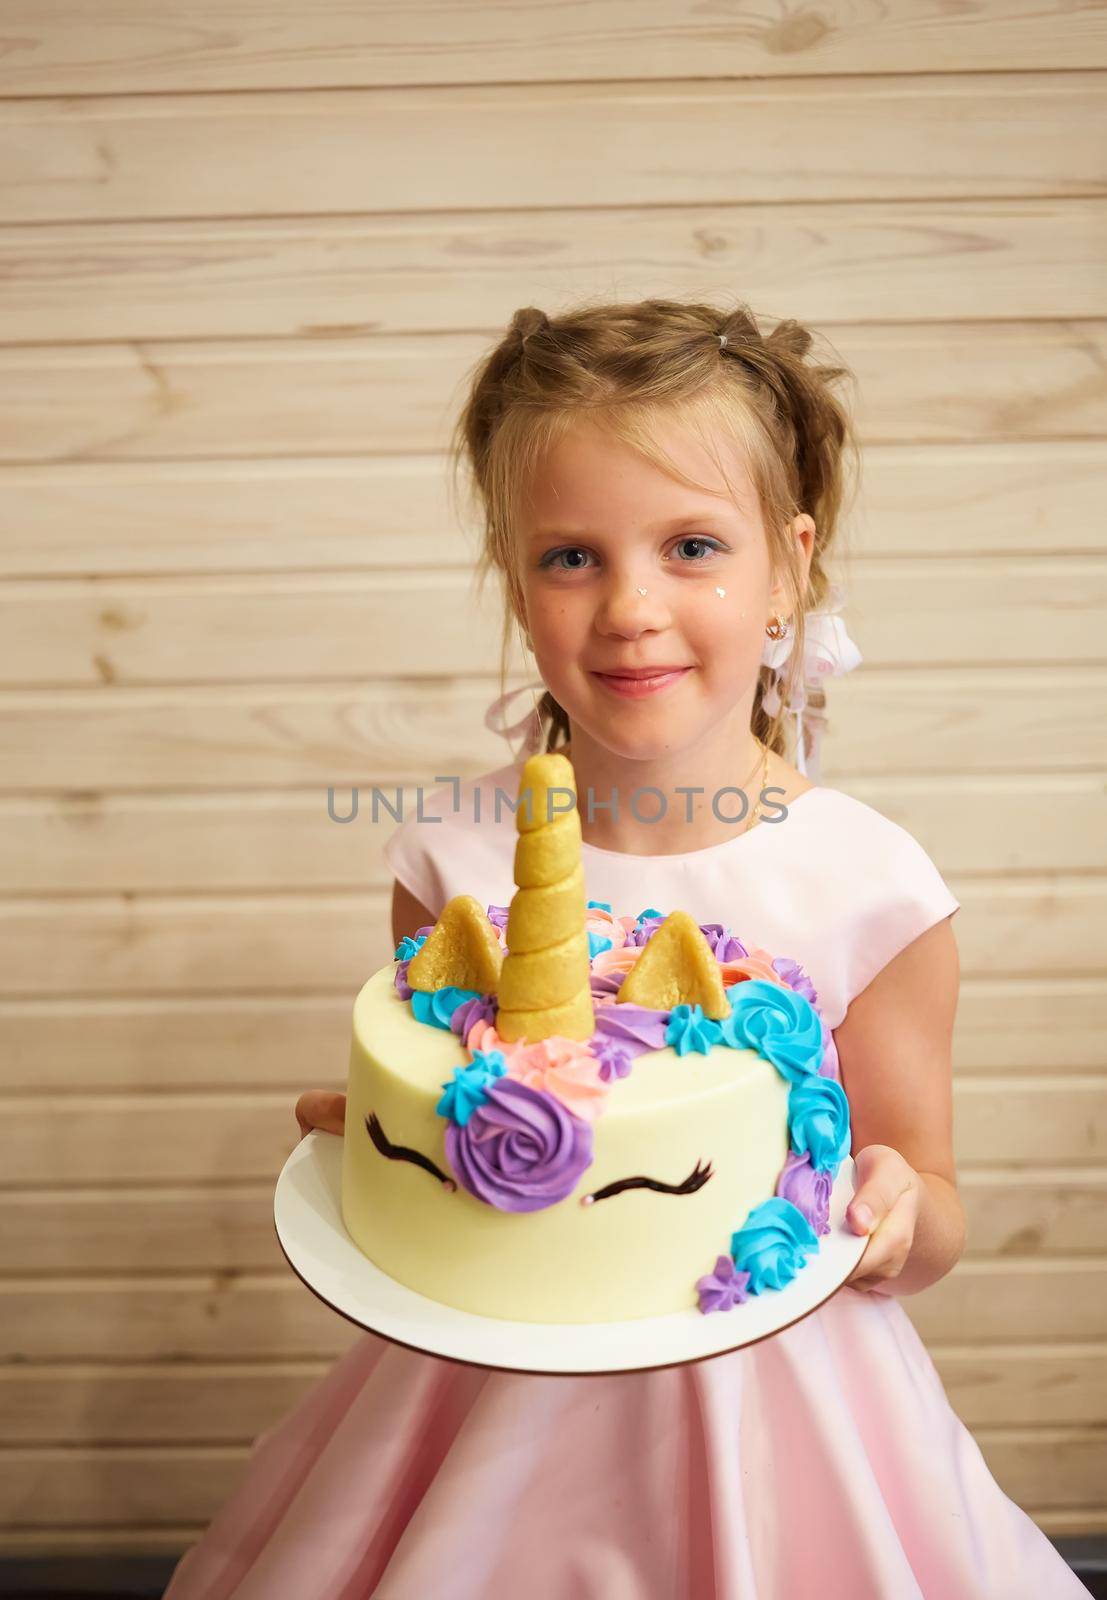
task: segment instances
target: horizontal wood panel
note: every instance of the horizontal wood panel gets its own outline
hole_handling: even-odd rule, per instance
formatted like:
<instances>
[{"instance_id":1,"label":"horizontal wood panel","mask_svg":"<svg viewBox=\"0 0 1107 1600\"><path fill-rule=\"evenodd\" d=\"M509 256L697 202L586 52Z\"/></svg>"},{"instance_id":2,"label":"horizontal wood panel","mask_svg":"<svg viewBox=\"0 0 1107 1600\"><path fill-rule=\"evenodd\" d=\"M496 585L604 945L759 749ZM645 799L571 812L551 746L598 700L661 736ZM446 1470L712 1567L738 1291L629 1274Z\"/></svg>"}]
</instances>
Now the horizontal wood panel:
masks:
<instances>
[{"instance_id":1,"label":"horizontal wood panel","mask_svg":"<svg viewBox=\"0 0 1107 1600\"><path fill-rule=\"evenodd\" d=\"M401 539L405 564L422 570L464 565L477 554L477 530L457 531L447 499L447 463L439 455L418 457L180 462L93 462L0 467L5 520L0 577L35 577L188 572L353 570L389 567ZM1107 484L1107 442L1058 440L1042 443L945 445L873 445L866 454L862 497L844 536L853 553L866 556L1045 554L1102 550L1102 532L1086 506Z\"/></svg>"},{"instance_id":2,"label":"horizontal wood panel","mask_svg":"<svg viewBox=\"0 0 1107 1600\"><path fill-rule=\"evenodd\" d=\"M954 1085L955 1153L959 1164L994 1163L1038 1165L1053 1162L1093 1163L1107 1155L1107 1076L1024 1079L957 1080Z\"/></svg>"},{"instance_id":3,"label":"horizontal wood panel","mask_svg":"<svg viewBox=\"0 0 1107 1600\"><path fill-rule=\"evenodd\" d=\"M964 1258L950 1274L921 1294L904 1297L902 1302L921 1337L929 1343L979 1341L1000 1344L1052 1341L1102 1340L1107 1334L1107 1261L1051 1258L1003 1261Z\"/></svg>"},{"instance_id":4,"label":"horizontal wood panel","mask_svg":"<svg viewBox=\"0 0 1107 1600\"><path fill-rule=\"evenodd\" d=\"M277 993L263 997L74 1000L63 996L48 1000L0 1002L0 1088L7 1091L196 1089L224 1087L232 1070L234 1085L294 1088L316 1082L340 1085L346 1078L354 997L361 980L314 996ZM1084 989L1062 1008L1081 1038L1074 1051L1083 1057L1101 1026L1100 1015L1107 1001ZM1059 1009L1048 994L1040 1007L1045 1014Z\"/></svg>"},{"instance_id":5,"label":"horizontal wood panel","mask_svg":"<svg viewBox=\"0 0 1107 1600\"><path fill-rule=\"evenodd\" d=\"M274 1271L283 1265L272 1222L272 1176L265 1181L185 1187L69 1187L54 1192L41 1186L4 1194L0 1239L0 1273L20 1275L128 1274L156 1261L162 1273ZM1103 1218L1107 1195L1107 1168L969 1167L959 1171L959 1187L968 1220L967 1256L1103 1255ZM287 1099L287 1128L292 1129L293 1093Z\"/></svg>"},{"instance_id":6,"label":"horizontal wood panel","mask_svg":"<svg viewBox=\"0 0 1107 1600\"><path fill-rule=\"evenodd\" d=\"M147 218L520 208L533 204L537 171L544 205L608 207L689 202L937 198L1103 194L1104 94L1096 72L913 76L896 83L892 121L887 84L864 76L751 83L661 81L648 85L609 82L212 95L10 102L4 127L4 193L11 221L106 220L138 215ZM525 125L526 140L504 140L504 128Z\"/></svg>"},{"instance_id":7,"label":"horizontal wood panel","mask_svg":"<svg viewBox=\"0 0 1107 1600\"><path fill-rule=\"evenodd\" d=\"M1107 988L1100 979L1042 980L1033 979L991 980L963 976L954 1030L953 1053L957 1073L1000 1073L1015 1070L1102 1071L1104 1066L1104 1009L1107 1005Z\"/></svg>"},{"instance_id":8,"label":"horizontal wood panel","mask_svg":"<svg viewBox=\"0 0 1107 1600\"><path fill-rule=\"evenodd\" d=\"M20 1275L124 1274L141 1271L147 1263L156 1262L163 1273L278 1271L284 1263L273 1224L273 1181L245 1185L221 1183L187 1188L76 1188L53 1192L37 1188L4 1194L0 1239L0 1273ZM1082 1199L1091 1189L1074 1190L1073 1208L1085 1209ZM291 1091L288 1100L289 1140L295 1138ZM1091 1248L1102 1249L1102 1239Z\"/></svg>"},{"instance_id":9,"label":"horizontal wood panel","mask_svg":"<svg viewBox=\"0 0 1107 1600\"><path fill-rule=\"evenodd\" d=\"M962 1167L958 1174L958 1185L969 1227L966 1252L969 1256L1104 1253L1103 1217L1107 1211L1107 1167L1081 1169L1071 1164L1056 1168Z\"/></svg>"},{"instance_id":10,"label":"horizontal wood panel","mask_svg":"<svg viewBox=\"0 0 1107 1600\"><path fill-rule=\"evenodd\" d=\"M394 824L386 803L406 817L418 814L419 790L380 783L357 789L357 817L340 826L328 816L328 784L304 791L238 790L215 795L116 795L85 791L48 798L0 799L0 879L9 893L162 892L341 888L354 883L388 888L393 878L380 852ZM857 779L847 791L908 830L945 872L988 873L1107 870L1107 780L1096 774L971 779ZM355 803L350 788L334 790L334 814L349 815ZM374 788L379 804L373 821Z\"/></svg>"},{"instance_id":11,"label":"horizontal wood panel","mask_svg":"<svg viewBox=\"0 0 1107 1600\"><path fill-rule=\"evenodd\" d=\"M324 1363L302 1362L256 1366L232 1365L108 1367L78 1366L0 1370L0 1406L7 1444L161 1444L244 1443L252 1440L300 1402L327 1369ZM1016 1426L1101 1425L1107 1423L1107 1347L1100 1345L1048 1345L1011 1349L940 1348L932 1354L953 1408L969 1428L1000 1424Z\"/></svg>"},{"instance_id":12,"label":"horizontal wood panel","mask_svg":"<svg viewBox=\"0 0 1107 1600\"><path fill-rule=\"evenodd\" d=\"M866 774L953 773L1056 771L1100 766L1103 739L1099 697L1105 685L1098 668L1083 671L998 669L930 671L862 671L829 686L824 781L842 787Z\"/></svg>"},{"instance_id":13,"label":"horizontal wood panel","mask_svg":"<svg viewBox=\"0 0 1107 1600\"><path fill-rule=\"evenodd\" d=\"M50 1529L55 1523L102 1528L118 1524L164 1520L200 1522L210 1519L244 1478L250 1454L245 1446L205 1446L192 1449L173 1445L149 1448L21 1447L0 1450L0 1526Z\"/></svg>"},{"instance_id":14,"label":"horizontal wood panel","mask_svg":"<svg viewBox=\"0 0 1107 1600\"><path fill-rule=\"evenodd\" d=\"M0 92L8 96L234 89L308 88L599 79L738 78L850 73L955 72L1107 66L1096 8L1009 0L948 15L919 0L888 8L839 0L823 0L817 15L802 11L737 17L728 26L675 0L653 0L648 19L627 0L592 0L585 15L523 6L491 9L472 0L451 4L445 31L440 7L414 2L400 9L318 3L308 12L291 0L273 0L261 14L239 0L221 3L218 29L206 29L166 0L138 0L117 4L93 27L78 0L20 16L21 49L3 56Z\"/></svg>"},{"instance_id":15,"label":"horizontal wood panel","mask_svg":"<svg viewBox=\"0 0 1107 1600\"><path fill-rule=\"evenodd\" d=\"M234 1179L275 1179L298 1138L288 1091L252 1091L207 1095L152 1094L139 1096L87 1095L5 1098L0 1103L7 1124L20 1130L6 1157L2 1181L4 1188L23 1185L216 1182L227 1176L228 1150L234 1150ZM1049 1164L1069 1159L1090 1164L1107 1158L1107 1077L961 1080L955 1084L955 1154L960 1164Z\"/></svg>"},{"instance_id":16,"label":"horizontal wood panel","mask_svg":"<svg viewBox=\"0 0 1107 1600\"><path fill-rule=\"evenodd\" d=\"M225 1175L226 1149L235 1149L235 1179L274 1178L296 1141L289 1095L282 1091L202 1097L172 1095L71 1097L61 1104L34 1099L4 1100L6 1118L21 1134L5 1165L4 1185L216 1181ZM960 1163L1043 1163L1067 1158L1092 1162L1107 1154L1107 1078L1063 1078L1057 1081L959 1082L956 1087L956 1155Z\"/></svg>"},{"instance_id":17,"label":"horizontal wood panel","mask_svg":"<svg viewBox=\"0 0 1107 1600\"><path fill-rule=\"evenodd\" d=\"M208 683L378 675L383 667L412 677L472 674L496 670L502 602L491 589L477 597L471 570L454 573L395 573L121 578L94 584L78 580L23 580L0 586L0 682L7 686ZM850 627L866 662L874 666L1104 663L1107 616L1107 560L1090 556L1012 557L901 561L857 560L849 575Z\"/></svg>"},{"instance_id":18,"label":"horizontal wood panel","mask_svg":"<svg viewBox=\"0 0 1107 1600\"><path fill-rule=\"evenodd\" d=\"M186 1525L170 1522L162 1522L155 1526L145 1525L99 1529L54 1526L46 1530L38 1529L0 1528L0 1552L10 1560L61 1559L71 1561L133 1557L137 1559L163 1557L167 1560L174 1560L201 1537L205 1526L201 1524Z\"/></svg>"},{"instance_id":19,"label":"horizontal wood panel","mask_svg":"<svg viewBox=\"0 0 1107 1600\"><path fill-rule=\"evenodd\" d=\"M393 957L389 895L352 893L219 899L208 896L176 901L88 902L12 901L0 902L0 994L47 994L70 998L86 994L224 992L305 993L342 986L351 999L373 971ZM4 986L3 960L12 959Z\"/></svg>"},{"instance_id":20,"label":"horizontal wood panel","mask_svg":"<svg viewBox=\"0 0 1107 1600\"><path fill-rule=\"evenodd\" d=\"M1107 1478L1107 1429L1061 1428L1020 1429L988 1428L976 1430L975 1437L992 1472L1003 1491L1020 1506L1064 1508L1071 1505L1098 1501Z\"/></svg>"},{"instance_id":21,"label":"horizontal wood panel","mask_svg":"<svg viewBox=\"0 0 1107 1600\"><path fill-rule=\"evenodd\" d=\"M389 895L352 893L220 897L54 900L0 901L0 995L9 997L210 993L302 993L345 986L352 996L371 973L393 957ZM1054 877L1007 881L950 879L949 886L963 906L955 925L963 973L979 976L1093 976L1107 967L1107 879Z\"/></svg>"},{"instance_id":22,"label":"horizontal wood panel","mask_svg":"<svg viewBox=\"0 0 1107 1600\"><path fill-rule=\"evenodd\" d=\"M303 784L349 786L412 784L433 791L435 774L473 776L511 763L512 747L484 726L485 710L499 694L499 679L394 680L374 683L199 687L0 691L0 772L9 791L67 792L78 807L93 798L80 791L181 790ZM1101 668L879 669L866 664L858 673L830 685L823 782L849 790L867 775L973 778L980 774L1103 770L1102 728L1107 721L1107 671ZM521 695L507 707L510 721L522 716L533 699Z\"/></svg>"},{"instance_id":23,"label":"horizontal wood panel","mask_svg":"<svg viewBox=\"0 0 1107 1600\"><path fill-rule=\"evenodd\" d=\"M0 1322L0 1363L15 1362L25 1366L65 1362L147 1362L328 1360L346 1351L364 1333L318 1301L286 1268L271 1275L241 1275L229 1272L170 1279L154 1276L148 1269L140 1275L84 1281L58 1280L6 1280L4 1317ZM1059 1337L1093 1338L1101 1335L1077 1330ZM966 1337L956 1332L945 1337Z\"/></svg>"},{"instance_id":24,"label":"horizontal wood panel","mask_svg":"<svg viewBox=\"0 0 1107 1600\"><path fill-rule=\"evenodd\" d=\"M327 1370L326 1363L300 1362L251 1367L241 1365L178 1367L155 1365L124 1369L92 1366L69 1366L34 1369L0 1368L0 1413L4 1418L5 1444L63 1444L81 1441L91 1444L242 1443L251 1441L299 1402ZM1079 1370L1082 1358L1077 1357L1069 1370ZM1065 1372L1059 1372L1057 1382L1065 1383Z\"/></svg>"},{"instance_id":25,"label":"horizontal wood panel","mask_svg":"<svg viewBox=\"0 0 1107 1600\"><path fill-rule=\"evenodd\" d=\"M631 301L656 295L661 281L670 297L731 300L734 284L758 314L788 314L822 327L840 322L1102 317L1107 311L1102 262L1107 249L1107 208L1101 199L1072 197L944 200L735 205L515 210L291 219L54 223L7 227L0 236L0 269L6 292L0 311L0 340L10 343L137 339L252 338L442 330L445 303L455 327L496 327L524 302L559 307L608 283L613 297Z\"/></svg>"},{"instance_id":26,"label":"horizontal wood panel","mask_svg":"<svg viewBox=\"0 0 1107 1600\"><path fill-rule=\"evenodd\" d=\"M316 455L364 457L368 441L375 455L446 450L470 371L498 336L521 297L506 293L488 322L496 333L435 332L428 337L375 336L227 342L205 341L0 348L0 461L13 463L300 457ZM852 322L833 329L833 346L820 352L825 360L844 361L856 380L844 389L863 444L959 444L1101 438L1107 433L1107 321ZM451 316L457 321L463 313L455 304L450 279Z\"/></svg>"},{"instance_id":27,"label":"horizontal wood panel","mask_svg":"<svg viewBox=\"0 0 1107 1600\"><path fill-rule=\"evenodd\" d=\"M166 1518L202 1521L213 1516L245 1476L249 1457L245 1446L206 1445L193 1447L16 1447L0 1451L0 1523L28 1528L51 1526L54 1522L102 1527ZM981 1429L977 1436L986 1460L1000 1487L1018 1503L1064 1508L1093 1498L1107 1471L1107 1430L1055 1428L1047 1429Z\"/></svg>"},{"instance_id":28,"label":"horizontal wood panel","mask_svg":"<svg viewBox=\"0 0 1107 1600\"><path fill-rule=\"evenodd\" d=\"M340 1085L346 1077L353 1000L360 978L353 984L312 995L214 996L147 998L54 998L0 1001L0 1092L199 1090L228 1087L227 1060L233 1060L233 1087L285 1088L290 1093L312 1083ZM1104 1071L1107 1030L1107 988L1100 977L1049 979L1033 974L1013 979L963 978L954 1032L954 1061L957 1074L1072 1073Z\"/></svg>"},{"instance_id":29,"label":"horizontal wood panel","mask_svg":"<svg viewBox=\"0 0 1107 1600\"><path fill-rule=\"evenodd\" d=\"M325 1360L347 1349L359 1332L315 1299L289 1272L268 1275L220 1274L178 1278L156 1277L148 1270L140 1275L88 1280L5 1280L5 1317L0 1324L0 1361L36 1365L65 1362ZM963 1258L947 1279L902 1303L927 1343L993 1342L1006 1345L1107 1340L1107 1261L1079 1258L993 1261Z\"/></svg>"},{"instance_id":30,"label":"horizontal wood panel","mask_svg":"<svg viewBox=\"0 0 1107 1600\"><path fill-rule=\"evenodd\" d=\"M1060 1425L1107 1425L1107 1348L1101 1345L1047 1345L1010 1348L932 1347L931 1353L954 1411L971 1430L994 1425L1054 1427Z\"/></svg>"}]
</instances>

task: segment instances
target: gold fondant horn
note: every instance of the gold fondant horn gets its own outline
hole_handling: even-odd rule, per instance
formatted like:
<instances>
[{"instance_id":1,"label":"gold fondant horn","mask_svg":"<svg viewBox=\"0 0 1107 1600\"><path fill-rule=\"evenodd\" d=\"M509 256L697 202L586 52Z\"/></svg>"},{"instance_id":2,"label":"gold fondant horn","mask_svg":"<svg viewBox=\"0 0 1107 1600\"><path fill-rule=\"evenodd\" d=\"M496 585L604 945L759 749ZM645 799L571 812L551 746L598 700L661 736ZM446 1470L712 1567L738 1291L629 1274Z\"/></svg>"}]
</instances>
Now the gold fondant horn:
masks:
<instances>
[{"instance_id":1,"label":"gold fondant horn","mask_svg":"<svg viewBox=\"0 0 1107 1600\"><path fill-rule=\"evenodd\" d=\"M507 951L501 971L495 1027L502 1039L535 1041L555 1035L579 1040L589 1038L596 1028L590 986L589 942L585 925L586 901L581 849L581 830L572 765L564 755L553 753L531 757L522 767L516 815L515 891L509 909L506 931Z\"/></svg>"}]
</instances>

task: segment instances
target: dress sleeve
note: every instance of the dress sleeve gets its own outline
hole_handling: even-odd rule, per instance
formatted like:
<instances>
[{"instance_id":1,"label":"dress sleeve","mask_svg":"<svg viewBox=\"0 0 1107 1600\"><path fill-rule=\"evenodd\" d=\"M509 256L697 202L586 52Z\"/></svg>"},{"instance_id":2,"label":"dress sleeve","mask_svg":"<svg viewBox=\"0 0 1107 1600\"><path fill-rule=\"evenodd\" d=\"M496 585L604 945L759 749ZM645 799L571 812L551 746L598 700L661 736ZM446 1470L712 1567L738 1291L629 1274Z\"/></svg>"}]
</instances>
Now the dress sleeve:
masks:
<instances>
[{"instance_id":1,"label":"dress sleeve","mask_svg":"<svg viewBox=\"0 0 1107 1600\"><path fill-rule=\"evenodd\" d=\"M870 858L864 869L865 892L861 896L861 915L851 956L848 989L849 1001L865 989L880 972L913 941L961 907L925 849L907 830L881 815L875 838L870 836Z\"/></svg>"},{"instance_id":2,"label":"dress sleeve","mask_svg":"<svg viewBox=\"0 0 1107 1600\"><path fill-rule=\"evenodd\" d=\"M442 885L435 869L432 855L426 846L427 826L418 826L413 818L409 818L395 828L382 848L382 855L394 878L425 907L437 917L441 912L444 903Z\"/></svg>"}]
</instances>

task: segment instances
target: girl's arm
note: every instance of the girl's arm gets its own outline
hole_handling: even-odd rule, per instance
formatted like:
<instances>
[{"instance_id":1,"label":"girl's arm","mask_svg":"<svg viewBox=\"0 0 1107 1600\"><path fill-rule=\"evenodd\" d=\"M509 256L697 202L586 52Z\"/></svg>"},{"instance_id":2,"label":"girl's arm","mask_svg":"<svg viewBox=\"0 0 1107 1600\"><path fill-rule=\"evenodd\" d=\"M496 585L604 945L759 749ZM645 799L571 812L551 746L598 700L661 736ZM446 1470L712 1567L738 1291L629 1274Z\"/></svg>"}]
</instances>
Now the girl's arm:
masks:
<instances>
[{"instance_id":1,"label":"girl's arm","mask_svg":"<svg viewBox=\"0 0 1107 1600\"><path fill-rule=\"evenodd\" d=\"M852 1149L858 1169L858 1186L846 1216L857 1232L870 1232L870 1243L849 1282L855 1288L895 1294L912 1294L939 1280L952 1269L965 1247L965 1216L957 1190L952 1137L952 1037L959 987L959 955L948 916L911 943L854 999L834 1035L851 1113Z\"/></svg>"},{"instance_id":2,"label":"girl's arm","mask_svg":"<svg viewBox=\"0 0 1107 1600\"><path fill-rule=\"evenodd\" d=\"M314 1129L341 1135L344 1129L345 1105L345 1093L312 1089L301 1094L295 1108L296 1118L300 1128L301 1138ZM396 880L393 887L391 919L394 950L406 933L436 922L435 916L429 911Z\"/></svg>"}]
</instances>

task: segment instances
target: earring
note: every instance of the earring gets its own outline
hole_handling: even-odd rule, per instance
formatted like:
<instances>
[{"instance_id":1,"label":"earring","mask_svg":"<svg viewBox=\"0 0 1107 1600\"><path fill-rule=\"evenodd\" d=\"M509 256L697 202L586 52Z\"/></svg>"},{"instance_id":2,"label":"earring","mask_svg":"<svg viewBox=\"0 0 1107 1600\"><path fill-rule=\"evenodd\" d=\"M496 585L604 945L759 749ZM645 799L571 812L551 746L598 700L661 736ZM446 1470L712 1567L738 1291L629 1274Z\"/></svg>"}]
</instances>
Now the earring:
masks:
<instances>
[{"instance_id":1,"label":"earring","mask_svg":"<svg viewBox=\"0 0 1107 1600\"><path fill-rule=\"evenodd\" d=\"M644 595L647 593L646 588L639 586L638 589L639 594Z\"/></svg>"},{"instance_id":2,"label":"earring","mask_svg":"<svg viewBox=\"0 0 1107 1600\"><path fill-rule=\"evenodd\" d=\"M775 615L764 631L769 638L775 641L779 641L787 636L789 624L789 619Z\"/></svg>"}]
</instances>

